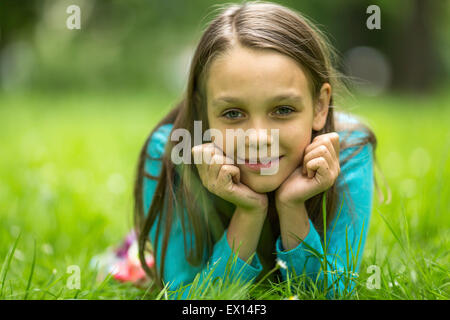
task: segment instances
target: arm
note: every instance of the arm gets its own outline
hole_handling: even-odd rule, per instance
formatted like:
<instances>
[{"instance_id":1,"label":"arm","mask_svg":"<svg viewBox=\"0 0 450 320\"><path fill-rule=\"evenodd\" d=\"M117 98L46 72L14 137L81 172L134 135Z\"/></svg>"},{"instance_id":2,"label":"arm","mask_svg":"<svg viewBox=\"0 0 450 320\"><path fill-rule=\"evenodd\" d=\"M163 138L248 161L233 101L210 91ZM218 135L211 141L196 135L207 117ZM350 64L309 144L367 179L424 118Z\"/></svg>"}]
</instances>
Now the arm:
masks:
<instances>
[{"instance_id":1,"label":"arm","mask_svg":"<svg viewBox=\"0 0 450 320\"><path fill-rule=\"evenodd\" d=\"M239 257L246 262L252 254L256 252L257 247L264 222L267 212L258 213L256 214L247 212L239 208L236 208L228 228L227 238L229 246L235 249L232 251L236 252L236 250L239 246Z\"/></svg>"},{"instance_id":2,"label":"arm","mask_svg":"<svg viewBox=\"0 0 450 320\"><path fill-rule=\"evenodd\" d=\"M210 275L210 281L214 281L215 278L223 278L228 277L229 282L235 282L238 278L243 282L252 282L259 275L262 270L262 265L257 255L248 263L235 254L227 241L229 229L226 229L222 237L214 245L211 257L208 259L205 249L203 261L199 266L193 266L186 260L183 235L180 222L177 220L172 227L166 254L165 269L163 279L165 283L169 283L168 288L171 292L185 286L181 298L184 299L188 298L192 283L195 277L200 273L199 284ZM157 267L160 271L162 239L161 233L158 245L158 252ZM156 238L156 227L152 228L150 234L150 238L153 243ZM235 264L227 268L227 264L235 260ZM190 241L196 241L192 236ZM207 284L201 291L207 288Z\"/></svg>"},{"instance_id":3,"label":"arm","mask_svg":"<svg viewBox=\"0 0 450 320\"><path fill-rule=\"evenodd\" d=\"M373 184L372 145L365 145L359 153L342 166L341 174L336 182L339 196L336 215L329 225L327 232L327 281L330 288L330 296L339 293L349 292L353 289L354 283L351 279L353 274L358 272L367 233L372 205ZM323 240L308 218L309 231L302 227L306 220L304 212L301 208L299 213L288 212L284 217L280 214L280 221L281 237L290 231L295 232L304 242L297 245L279 237L276 244L277 256L299 275L305 272L313 281L318 276L320 281L325 279L320 259L311 252L315 251L322 256L324 255ZM343 150L344 157L353 152L354 148ZM351 281L347 284L344 276L346 272ZM282 276L286 280L286 270L281 269ZM297 226L297 228L292 227L288 230L285 226ZM346 193L342 204L344 190ZM348 190L344 187L346 182Z\"/></svg>"},{"instance_id":4,"label":"arm","mask_svg":"<svg viewBox=\"0 0 450 320\"><path fill-rule=\"evenodd\" d=\"M287 207L278 209L280 225L280 234L282 241L282 245L285 250L289 250L293 249L299 245L302 242L300 241L305 239L309 232L310 228L309 220L306 208L304 203L301 203L298 208L291 208Z\"/></svg>"},{"instance_id":5,"label":"arm","mask_svg":"<svg viewBox=\"0 0 450 320\"><path fill-rule=\"evenodd\" d=\"M230 272L232 277L237 274L244 281L253 281L263 269L257 254L249 264L245 260L256 250L256 246L259 236L255 237L260 231L257 226L262 225L264 220L256 219L242 211L236 210L228 228L214 246L212 254L209 260L205 249L202 263L198 266L193 266L186 260L183 233L180 220L175 218L170 232L168 245L166 254L165 269L163 280L169 284L169 290L175 290L193 281L196 275L200 273L200 281L211 272L211 279L222 277L226 274L226 266L229 259L236 259L236 263ZM164 151L164 145L170 130L165 131L161 128L155 132L148 146L148 153L154 157L160 158ZM144 209L148 210L151 204L157 181L145 178L143 187ZM152 175L158 176L162 165L160 161L147 159L145 170ZM241 246L240 257L236 257L231 248L233 239L236 242L243 241L243 246ZM162 240L163 232L159 234L157 268L160 270ZM159 218L158 216L150 231L150 241L155 244L156 236L156 228ZM196 241L187 228L187 235L186 244L189 245L190 241ZM191 284L184 290L182 298L187 298ZM243 234L249 234L253 239L244 239Z\"/></svg>"}]
</instances>

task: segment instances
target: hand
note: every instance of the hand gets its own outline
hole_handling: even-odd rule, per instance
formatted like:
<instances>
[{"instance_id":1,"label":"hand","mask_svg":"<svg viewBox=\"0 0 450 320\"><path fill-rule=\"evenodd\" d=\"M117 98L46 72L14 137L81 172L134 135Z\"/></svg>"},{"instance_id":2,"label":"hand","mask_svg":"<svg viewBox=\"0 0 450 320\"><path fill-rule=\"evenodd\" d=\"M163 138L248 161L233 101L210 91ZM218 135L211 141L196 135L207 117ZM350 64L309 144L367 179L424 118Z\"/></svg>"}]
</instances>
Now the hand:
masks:
<instances>
[{"instance_id":1,"label":"hand","mask_svg":"<svg viewBox=\"0 0 450 320\"><path fill-rule=\"evenodd\" d=\"M229 163L233 163L233 160L223 154L223 151L212 142L200 145L194 146L191 151L195 158L197 156L202 159L202 163L196 165L203 185L212 193L236 205L236 207L248 212L266 213L268 206L268 198L266 194L261 194L257 193L244 184L240 182L240 170L236 165L226 163L226 159L229 159ZM211 159L208 164L207 159Z\"/></svg>"},{"instance_id":2,"label":"hand","mask_svg":"<svg viewBox=\"0 0 450 320\"><path fill-rule=\"evenodd\" d=\"M276 191L275 195L276 205L277 208L296 208L307 200L331 187L335 182L340 173L339 156L339 136L335 131L317 136L313 139L312 143L305 148L303 162L302 166L297 167Z\"/></svg>"}]
</instances>

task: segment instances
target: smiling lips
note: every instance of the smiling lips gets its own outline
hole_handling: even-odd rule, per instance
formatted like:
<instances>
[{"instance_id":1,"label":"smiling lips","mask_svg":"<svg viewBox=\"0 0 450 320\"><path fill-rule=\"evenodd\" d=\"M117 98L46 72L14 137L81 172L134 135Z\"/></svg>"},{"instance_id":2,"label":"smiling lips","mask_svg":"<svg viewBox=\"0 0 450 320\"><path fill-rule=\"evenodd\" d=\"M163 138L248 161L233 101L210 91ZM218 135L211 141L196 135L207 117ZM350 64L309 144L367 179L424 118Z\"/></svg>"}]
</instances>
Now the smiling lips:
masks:
<instances>
[{"instance_id":1,"label":"smiling lips","mask_svg":"<svg viewBox=\"0 0 450 320\"><path fill-rule=\"evenodd\" d=\"M250 169L254 170L258 170L262 168L269 168L274 165L281 160L283 156L278 156L280 157L265 158L265 159L264 163L260 162L260 159L256 159L258 160L258 162L252 161L252 163L251 164L249 159L244 159L238 158L242 161L245 161L245 166Z\"/></svg>"}]
</instances>

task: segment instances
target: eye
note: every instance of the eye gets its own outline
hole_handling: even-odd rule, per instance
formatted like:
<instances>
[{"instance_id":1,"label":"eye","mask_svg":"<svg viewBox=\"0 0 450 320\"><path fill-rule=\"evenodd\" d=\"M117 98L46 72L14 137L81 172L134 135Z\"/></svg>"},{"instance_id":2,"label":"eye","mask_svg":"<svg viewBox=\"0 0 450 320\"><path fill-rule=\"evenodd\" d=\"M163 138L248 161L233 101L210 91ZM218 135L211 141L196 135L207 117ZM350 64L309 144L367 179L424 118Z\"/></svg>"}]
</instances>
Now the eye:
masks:
<instances>
[{"instance_id":1,"label":"eye","mask_svg":"<svg viewBox=\"0 0 450 320\"><path fill-rule=\"evenodd\" d=\"M295 111L294 110L294 109L288 106L281 106L274 112L278 115L285 116L290 114ZM281 111L281 113L276 113L277 111Z\"/></svg>"},{"instance_id":2,"label":"eye","mask_svg":"<svg viewBox=\"0 0 450 320\"><path fill-rule=\"evenodd\" d=\"M236 110L231 110L229 111L228 111L222 114L222 118L223 116L224 118L232 120L240 118L236 115L241 114L243 114L240 111Z\"/></svg>"}]
</instances>

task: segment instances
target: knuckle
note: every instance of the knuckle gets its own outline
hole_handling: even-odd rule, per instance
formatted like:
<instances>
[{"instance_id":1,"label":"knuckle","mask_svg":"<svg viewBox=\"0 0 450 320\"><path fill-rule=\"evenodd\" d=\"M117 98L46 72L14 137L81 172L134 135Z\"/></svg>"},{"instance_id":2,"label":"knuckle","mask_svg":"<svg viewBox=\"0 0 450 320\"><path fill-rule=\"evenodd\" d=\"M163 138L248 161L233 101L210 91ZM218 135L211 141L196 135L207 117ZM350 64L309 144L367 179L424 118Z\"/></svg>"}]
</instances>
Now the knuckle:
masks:
<instances>
[{"instance_id":1,"label":"knuckle","mask_svg":"<svg viewBox=\"0 0 450 320\"><path fill-rule=\"evenodd\" d=\"M322 146L319 146L319 150L322 155L326 154L328 152L328 148L324 145L320 145Z\"/></svg>"},{"instance_id":2,"label":"knuckle","mask_svg":"<svg viewBox=\"0 0 450 320\"><path fill-rule=\"evenodd\" d=\"M339 141L339 134L336 132L331 132L329 135L330 139L335 141Z\"/></svg>"},{"instance_id":3,"label":"knuckle","mask_svg":"<svg viewBox=\"0 0 450 320\"><path fill-rule=\"evenodd\" d=\"M224 176L229 175L233 173L233 166L229 165L224 165L221 167L221 171L223 175Z\"/></svg>"},{"instance_id":4,"label":"knuckle","mask_svg":"<svg viewBox=\"0 0 450 320\"><path fill-rule=\"evenodd\" d=\"M334 171L332 171L331 179L333 183L337 178L338 176L336 172Z\"/></svg>"}]
</instances>

